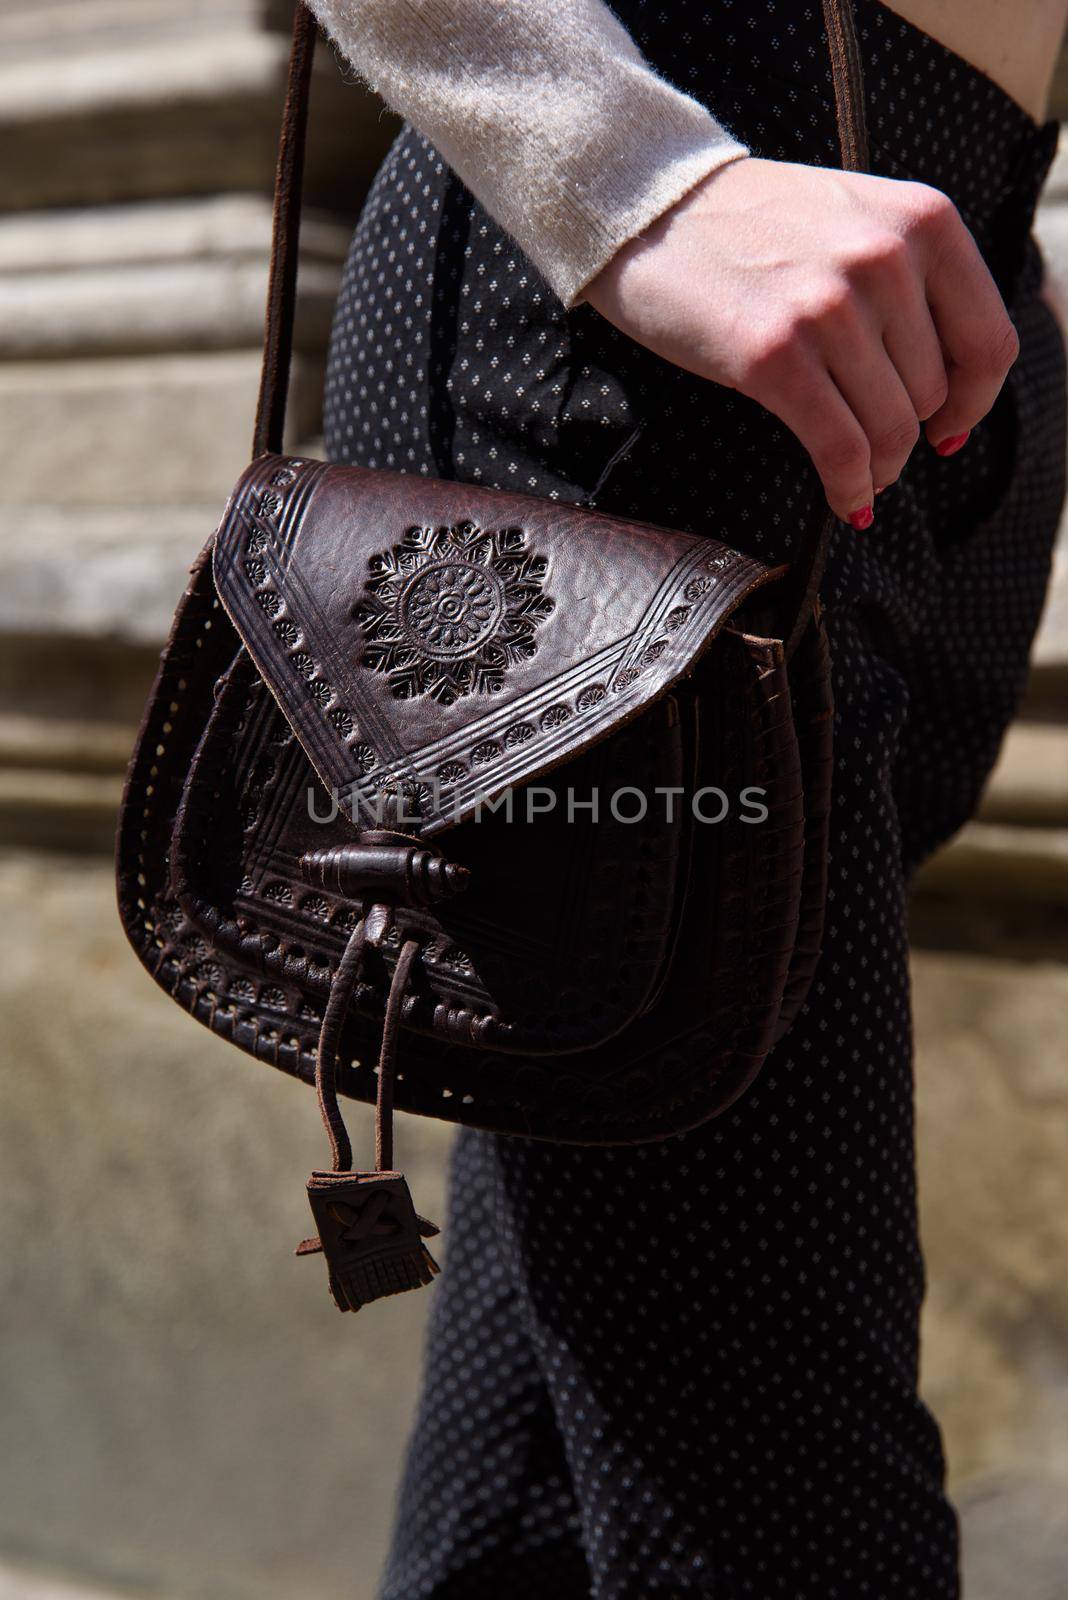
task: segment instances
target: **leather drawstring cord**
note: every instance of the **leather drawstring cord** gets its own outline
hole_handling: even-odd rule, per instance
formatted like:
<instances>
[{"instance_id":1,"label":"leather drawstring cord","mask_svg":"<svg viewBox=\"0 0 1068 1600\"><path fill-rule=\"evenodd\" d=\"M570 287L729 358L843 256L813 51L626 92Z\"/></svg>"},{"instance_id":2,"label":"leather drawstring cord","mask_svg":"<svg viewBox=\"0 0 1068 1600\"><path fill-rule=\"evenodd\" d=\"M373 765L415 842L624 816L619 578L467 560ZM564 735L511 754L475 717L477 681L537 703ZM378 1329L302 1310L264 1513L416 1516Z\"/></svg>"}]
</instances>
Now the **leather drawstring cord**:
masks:
<instances>
[{"instance_id":1,"label":"leather drawstring cord","mask_svg":"<svg viewBox=\"0 0 1068 1600\"><path fill-rule=\"evenodd\" d=\"M402 1009L412 965L419 950L418 941L411 939L403 943L396 963L387 998L378 1065L375 1132L376 1136L376 1169L380 1171L391 1170L393 1165L393 1113L397 1051Z\"/></svg>"},{"instance_id":2,"label":"leather drawstring cord","mask_svg":"<svg viewBox=\"0 0 1068 1600\"><path fill-rule=\"evenodd\" d=\"M361 919L351 934L333 980L320 1031L315 1076L318 1103L331 1148L333 1172L352 1171L352 1147L337 1099L337 1063L341 1034L369 941L366 917ZM418 940L408 939L401 946L388 991L378 1060L375 1129L375 1171L391 1171L393 1158L393 1115L397 1050L403 1004L414 961L420 950Z\"/></svg>"},{"instance_id":3,"label":"leather drawstring cord","mask_svg":"<svg viewBox=\"0 0 1068 1600\"><path fill-rule=\"evenodd\" d=\"M361 918L351 933L332 983L320 1030L317 1053L315 1080L319 1108L332 1151L332 1168L335 1172L350 1171L352 1167L352 1146L337 1100L337 1059L341 1033L367 946L366 918Z\"/></svg>"},{"instance_id":4,"label":"leather drawstring cord","mask_svg":"<svg viewBox=\"0 0 1068 1600\"><path fill-rule=\"evenodd\" d=\"M385 907L376 906L358 923L350 935L333 980L320 1031L315 1078L319 1107L332 1151L332 1171L313 1173L308 1185L309 1200L319 1228L319 1236L301 1241L297 1255L324 1252L329 1269L331 1293L340 1310L356 1310L372 1299L428 1284L439 1269L422 1240L438 1233L437 1226L416 1215L404 1176L393 1170L393 1116L398 1046L402 1009L420 942L409 938L402 943L389 985L378 1057L375 1129L375 1170L369 1173L352 1173L352 1146L337 1100L338 1054L345 1022L368 946L378 940L369 933L369 923L378 930Z\"/></svg>"},{"instance_id":5,"label":"leather drawstring cord","mask_svg":"<svg viewBox=\"0 0 1068 1600\"><path fill-rule=\"evenodd\" d=\"M369 947L379 951L391 926L392 907L397 901L421 907L465 890L470 872L399 830L364 831L356 841L303 855L300 864L305 879L332 894L368 907L349 936L332 980L320 1030L315 1075L318 1100L333 1158L331 1171L315 1171L308 1182L308 1198L320 1233L298 1246L298 1255L322 1251L328 1264L331 1291L340 1310L355 1310L372 1299L430 1283L438 1268L423 1241L439 1232L437 1226L416 1215L406 1181L393 1167L393 1117L402 1013L421 946L417 937L401 939L388 986L376 1068L375 1170L353 1173L352 1148L338 1102L338 1060L349 1010Z\"/></svg>"}]
</instances>

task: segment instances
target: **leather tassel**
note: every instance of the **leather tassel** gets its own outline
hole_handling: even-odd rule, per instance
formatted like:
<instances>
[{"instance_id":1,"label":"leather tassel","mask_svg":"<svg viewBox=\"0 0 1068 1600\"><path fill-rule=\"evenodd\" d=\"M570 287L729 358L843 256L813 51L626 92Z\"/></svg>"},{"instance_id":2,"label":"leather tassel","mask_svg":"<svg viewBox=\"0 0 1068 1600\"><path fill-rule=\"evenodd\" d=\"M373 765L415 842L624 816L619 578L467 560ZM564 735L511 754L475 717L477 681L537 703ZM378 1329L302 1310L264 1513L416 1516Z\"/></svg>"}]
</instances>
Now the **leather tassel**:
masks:
<instances>
[{"instance_id":1,"label":"leather tassel","mask_svg":"<svg viewBox=\"0 0 1068 1600\"><path fill-rule=\"evenodd\" d=\"M439 1228L416 1215L406 1180L400 1172L341 1173L317 1171L308 1180L308 1198L320 1234L298 1246L298 1255L322 1250L327 1261L330 1291L340 1311L356 1311L371 1301L430 1284L440 1269L422 1239L438 1234Z\"/></svg>"},{"instance_id":2,"label":"leather tassel","mask_svg":"<svg viewBox=\"0 0 1068 1600\"><path fill-rule=\"evenodd\" d=\"M377 904L352 932L332 984L320 1034L316 1074L319 1103L334 1159L333 1170L313 1172L306 1186L319 1235L298 1245L297 1256L322 1251L327 1261L330 1292L340 1311L355 1311L374 1300L430 1284L440 1269L422 1240L440 1232L436 1225L416 1215L404 1174L392 1169L393 1145L392 1115L397 1043L403 999L419 946L415 940L405 940L398 955L387 999L377 1071L376 1126L376 1170L353 1173L351 1146L337 1100L337 1046L367 945L388 926L388 914Z\"/></svg>"}]
</instances>

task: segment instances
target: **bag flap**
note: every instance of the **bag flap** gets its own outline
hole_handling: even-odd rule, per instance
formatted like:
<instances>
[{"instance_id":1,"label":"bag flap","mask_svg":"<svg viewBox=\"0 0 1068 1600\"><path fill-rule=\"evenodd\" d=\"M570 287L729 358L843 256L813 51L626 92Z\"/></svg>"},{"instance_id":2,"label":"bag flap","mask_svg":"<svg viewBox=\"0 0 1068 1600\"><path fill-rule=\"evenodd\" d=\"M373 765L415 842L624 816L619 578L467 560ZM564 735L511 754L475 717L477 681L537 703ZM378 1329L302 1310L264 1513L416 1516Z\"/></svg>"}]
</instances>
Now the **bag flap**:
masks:
<instances>
[{"instance_id":1,"label":"bag flap","mask_svg":"<svg viewBox=\"0 0 1068 1600\"><path fill-rule=\"evenodd\" d=\"M235 490L214 544L216 588L245 645L325 784L362 826L398 824L430 834L466 818L481 804L567 760L643 710L686 674L742 601L776 572L712 539L609 517L571 505L454 482L264 455L246 471Z\"/></svg>"}]
</instances>

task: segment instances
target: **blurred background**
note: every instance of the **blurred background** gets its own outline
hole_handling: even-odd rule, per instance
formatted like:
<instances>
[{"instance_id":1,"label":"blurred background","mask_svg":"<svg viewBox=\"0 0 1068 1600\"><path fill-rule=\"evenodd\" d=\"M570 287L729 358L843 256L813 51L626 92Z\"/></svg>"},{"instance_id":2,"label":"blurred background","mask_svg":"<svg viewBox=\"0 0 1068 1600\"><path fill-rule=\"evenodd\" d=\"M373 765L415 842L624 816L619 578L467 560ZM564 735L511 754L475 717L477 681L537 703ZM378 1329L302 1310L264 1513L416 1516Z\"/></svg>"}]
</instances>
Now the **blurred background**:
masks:
<instances>
[{"instance_id":1,"label":"blurred background","mask_svg":"<svg viewBox=\"0 0 1068 1600\"><path fill-rule=\"evenodd\" d=\"M124 944L114 910L110 853L122 768L185 570L211 529L248 452L261 331L274 150L287 47L285 0L0 0L0 550L0 1600L73 1600L96 1593L196 1600L371 1600L416 1385L427 1296L386 1303L357 1325L339 1320L323 1289L321 1268L288 1254L308 1228L303 1183L323 1144L313 1095L198 1029L157 991ZM1027 700L977 820L926 871L914 908L922 1198L930 1284L923 1381L946 1429L954 1494L963 1513L969 1600L1065 1600L1068 1577L1068 543L1063 546ZM325 338L344 250L363 190L392 133L390 119L319 49L291 428L294 444L314 449ZM448 1130L413 1120L402 1127L405 1164L425 1212L439 1214ZM1068 140L1044 197L1039 229L1053 270L1068 284ZM1061 69L1055 112L1068 118L1068 75Z\"/></svg>"}]
</instances>

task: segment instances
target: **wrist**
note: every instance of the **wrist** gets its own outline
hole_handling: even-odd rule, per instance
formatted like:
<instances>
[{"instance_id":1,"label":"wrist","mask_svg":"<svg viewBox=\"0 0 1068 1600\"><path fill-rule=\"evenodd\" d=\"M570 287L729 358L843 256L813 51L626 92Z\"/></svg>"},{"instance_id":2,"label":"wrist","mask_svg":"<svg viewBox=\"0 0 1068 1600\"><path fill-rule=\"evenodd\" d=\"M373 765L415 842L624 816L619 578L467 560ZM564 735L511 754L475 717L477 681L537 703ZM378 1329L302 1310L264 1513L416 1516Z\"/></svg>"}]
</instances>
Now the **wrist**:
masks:
<instances>
[{"instance_id":1,"label":"wrist","mask_svg":"<svg viewBox=\"0 0 1068 1600\"><path fill-rule=\"evenodd\" d=\"M588 282L578 298L585 300L598 310L607 304L615 302L621 277L636 258L649 252L663 240L674 225L692 211L705 206L709 195L725 171L751 163L755 158L743 147L739 147L702 174L672 201L653 215L640 231L631 235L622 242Z\"/></svg>"}]
</instances>

